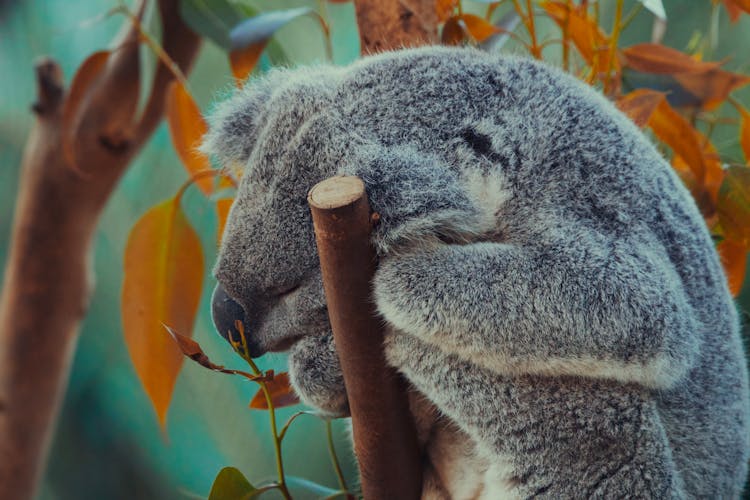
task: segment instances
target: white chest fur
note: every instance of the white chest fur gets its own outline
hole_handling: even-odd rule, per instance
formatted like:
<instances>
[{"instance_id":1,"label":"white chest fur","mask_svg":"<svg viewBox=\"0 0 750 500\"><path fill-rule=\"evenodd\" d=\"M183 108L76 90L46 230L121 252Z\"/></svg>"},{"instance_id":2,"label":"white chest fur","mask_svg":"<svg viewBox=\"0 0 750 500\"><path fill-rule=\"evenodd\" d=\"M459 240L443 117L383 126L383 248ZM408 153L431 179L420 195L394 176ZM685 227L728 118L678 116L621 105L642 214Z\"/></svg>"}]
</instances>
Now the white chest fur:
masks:
<instances>
[{"instance_id":1,"label":"white chest fur","mask_svg":"<svg viewBox=\"0 0 750 500\"><path fill-rule=\"evenodd\" d=\"M472 438L461 430L453 421L442 415L424 396L414 393L410 399L411 409L414 415L420 441L423 447L426 461L423 494L423 500L491 500L515 499L520 497L514 492L511 481L512 469L510 459L490 459L482 453Z\"/></svg>"}]
</instances>

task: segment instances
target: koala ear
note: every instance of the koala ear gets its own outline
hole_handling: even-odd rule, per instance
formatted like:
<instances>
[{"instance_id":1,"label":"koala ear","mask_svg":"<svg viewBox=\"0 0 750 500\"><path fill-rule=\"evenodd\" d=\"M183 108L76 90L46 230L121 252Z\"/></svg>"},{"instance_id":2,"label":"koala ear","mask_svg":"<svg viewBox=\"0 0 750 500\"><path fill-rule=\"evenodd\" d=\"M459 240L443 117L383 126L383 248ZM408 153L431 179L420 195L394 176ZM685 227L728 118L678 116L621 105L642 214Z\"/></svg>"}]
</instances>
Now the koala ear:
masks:
<instances>
[{"instance_id":1,"label":"koala ear","mask_svg":"<svg viewBox=\"0 0 750 500\"><path fill-rule=\"evenodd\" d=\"M373 234L373 241L380 255L418 244L424 244L434 240L471 241L488 230L486 218L469 198L463 182L456 172L444 164L440 158L419 151L409 146L384 147L377 145L365 145L359 153L360 163L346 173L360 176L365 183L372 210L380 214L380 221Z\"/></svg>"},{"instance_id":2,"label":"koala ear","mask_svg":"<svg viewBox=\"0 0 750 500\"><path fill-rule=\"evenodd\" d=\"M200 151L216 158L225 165L235 162L245 165L251 153L258 135L265 109L267 103L276 89L285 81L288 71L281 69L273 69L260 78L248 80L240 90L233 89L228 97L215 106L208 116L209 132L204 136Z\"/></svg>"}]
</instances>

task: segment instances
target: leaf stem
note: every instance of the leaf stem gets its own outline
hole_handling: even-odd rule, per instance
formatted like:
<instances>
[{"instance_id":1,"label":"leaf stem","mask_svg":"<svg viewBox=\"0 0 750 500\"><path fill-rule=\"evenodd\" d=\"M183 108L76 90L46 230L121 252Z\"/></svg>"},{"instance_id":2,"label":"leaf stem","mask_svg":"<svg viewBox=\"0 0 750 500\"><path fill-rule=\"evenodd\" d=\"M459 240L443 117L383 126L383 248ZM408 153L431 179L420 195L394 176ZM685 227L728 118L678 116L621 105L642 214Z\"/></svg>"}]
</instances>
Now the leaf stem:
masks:
<instances>
[{"instance_id":1,"label":"leaf stem","mask_svg":"<svg viewBox=\"0 0 750 500\"><path fill-rule=\"evenodd\" d=\"M622 31L631 24L631 23L640 12L643 8L643 4L638 1L633 8L628 14L623 21L621 27L621 31Z\"/></svg>"},{"instance_id":2,"label":"leaf stem","mask_svg":"<svg viewBox=\"0 0 750 500\"><path fill-rule=\"evenodd\" d=\"M229 175L221 170L202 170L192 175L189 179L182 184L175 196L176 200L180 200L184 194L185 191L198 180L209 177L222 176L228 179L234 186L236 189L237 185L235 180Z\"/></svg>"},{"instance_id":3,"label":"leaf stem","mask_svg":"<svg viewBox=\"0 0 750 500\"><path fill-rule=\"evenodd\" d=\"M617 46L622 26L623 0L617 0L615 16L612 32L610 39L610 44L607 65L607 69L604 82L605 92L612 92L612 87L616 78L613 77L614 64L617 56Z\"/></svg>"},{"instance_id":4,"label":"leaf stem","mask_svg":"<svg viewBox=\"0 0 750 500\"><path fill-rule=\"evenodd\" d=\"M300 416L304 415L308 415L317 416L314 412L310 411L303 410L295 413L290 417L282 428L279 434L279 439L281 442L284 438L292 422Z\"/></svg>"},{"instance_id":5,"label":"leaf stem","mask_svg":"<svg viewBox=\"0 0 750 500\"><path fill-rule=\"evenodd\" d=\"M276 486L282 494L286 500L293 500L287 487L285 478L281 448L281 438L278 431L275 410L271 394L264 378L259 378L254 381L259 384L264 395L267 404L269 415L269 419L273 437L277 473L279 482ZM259 377L263 377L263 373L248 354L247 341L244 330L244 324L238 320L234 323L240 335L240 342L235 342L230 340L232 346L248 364L255 375Z\"/></svg>"},{"instance_id":6,"label":"leaf stem","mask_svg":"<svg viewBox=\"0 0 750 500\"><path fill-rule=\"evenodd\" d=\"M526 0L527 10L528 28L531 40L531 52L533 56L537 59L542 59L541 51L537 42L537 38L535 28L535 22L533 9L532 5L531 0Z\"/></svg>"},{"instance_id":7,"label":"leaf stem","mask_svg":"<svg viewBox=\"0 0 750 500\"><path fill-rule=\"evenodd\" d=\"M143 27L139 18L134 14L123 4L122 13L130 19L141 38L149 47L159 59L170 71L177 80L188 90L189 88L188 81L185 75L174 60L167 54L161 46Z\"/></svg>"},{"instance_id":8,"label":"leaf stem","mask_svg":"<svg viewBox=\"0 0 750 500\"><path fill-rule=\"evenodd\" d=\"M568 73L570 69L570 49L569 45L570 41L570 24L571 12L573 8L572 0L566 0L566 5L565 18L562 31L562 59L563 69Z\"/></svg>"},{"instance_id":9,"label":"leaf stem","mask_svg":"<svg viewBox=\"0 0 750 500\"><path fill-rule=\"evenodd\" d=\"M325 423L326 427L328 449L330 455L340 488L345 491L348 491L348 489L335 449L332 432L332 424L330 419L326 419Z\"/></svg>"}]
</instances>

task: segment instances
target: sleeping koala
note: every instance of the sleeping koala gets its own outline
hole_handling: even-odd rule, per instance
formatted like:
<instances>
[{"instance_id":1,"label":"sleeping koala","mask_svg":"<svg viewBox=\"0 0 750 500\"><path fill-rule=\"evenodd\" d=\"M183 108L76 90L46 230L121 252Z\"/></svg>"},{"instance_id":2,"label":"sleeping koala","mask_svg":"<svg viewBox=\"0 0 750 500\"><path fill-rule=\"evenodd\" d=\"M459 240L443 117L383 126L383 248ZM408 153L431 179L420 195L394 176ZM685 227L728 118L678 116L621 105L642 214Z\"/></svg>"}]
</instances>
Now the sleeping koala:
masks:
<instances>
[{"instance_id":1,"label":"sleeping koala","mask_svg":"<svg viewBox=\"0 0 750 500\"><path fill-rule=\"evenodd\" d=\"M642 133L605 98L573 77L534 61L466 49L429 47L376 55L345 68L327 67L274 71L248 84L216 109L203 148L225 164L245 164L245 172L227 224L215 270L214 320L220 333L237 338L233 321L244 321L252 356L288 350L292 382L302 399L326 415L346 415L347 400L330 330L306 193L315 183L336 174L357 175L365 181L372 209L382 216L371 239L381 261L374 282L374 300L387 326L387 359L410 381L412 406L424 452L424 498L737 498L746 478L750 434L747 372L734 305L707 229L687 190Z\"/></svg>"}]
</instances>

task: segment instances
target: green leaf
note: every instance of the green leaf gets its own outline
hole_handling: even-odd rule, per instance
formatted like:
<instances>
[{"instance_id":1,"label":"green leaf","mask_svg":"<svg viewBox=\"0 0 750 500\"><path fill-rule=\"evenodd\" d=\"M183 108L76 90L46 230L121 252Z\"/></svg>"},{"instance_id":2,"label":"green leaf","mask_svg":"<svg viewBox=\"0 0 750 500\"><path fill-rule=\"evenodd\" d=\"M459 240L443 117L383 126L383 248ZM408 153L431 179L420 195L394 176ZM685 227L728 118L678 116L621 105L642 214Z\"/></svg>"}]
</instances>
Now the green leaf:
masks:
<instances>
[{"instance_id":1,"label":"green leaf","mask_svg":"<svg viewBox=\"0 0 750 500\"><path fill-rule=\"evenodd\" d=\"M301 7L290 9L266 12L247 19L237 24L230 30L231 50L239 50L257 44L264 44L280 28L292 20L304 15L314 14L314 10L307 7Z\"/></svg>"},{"instance_id":2,"label":"green leaf","mask_svg":"<svg viewBox=\"0 0 750 500\"><path fill-rule=\"evenodd\" d=\"M257 14L257 10L245 6L241 7L228 0L180 0L180 14L182 18L189 27L201 35L210 39L226 50L230 50L231 46L230 32L232 28L248 17Z\"/></svg>"},{"instance_id":3,"label":"green leaf","mask_svg":"<svg viewBox=\"0 0 750 500\"><path fill-rule=\"evenodd\" d=\"M209 495L208 500L248 500L257 496L261 492L251 484L239 470L233 467L225 467L216 476Z\"/></svg>"},{"instance_id":4,"label":"green leaf","mask_svg":"<svg viewBox=\"0 0 750 500\"><path fill-rule=\"evenodd\" d=\"M642 4L651 12L658 18L665 21L667 20L665 9L663 5L662 0L637 0Z\"/></svg>"},{"instance_id":5,"label":"green leaf","mask_svg":"<svg viewBox=\"0 0 750 500\"><path fill-rule=\"evenodd\" d=\"M286 475L286 482L294 498L308 498L312 496L316 498L346 498L347 492L343 492L339 490L330 488L300 477Z\"/></svg>"},{"instance_id":6,"label":"green leaf","mask_svg":"<svg viewBox=\"0 0 750 500\"><path fill-rule=\"evenodd\" d=\"M719 219L726 238L743 243L750 243L750 168L741 166L731 166L725 172L725 178L720 189L717 204Z\"/></svg>"}]
</instances>

